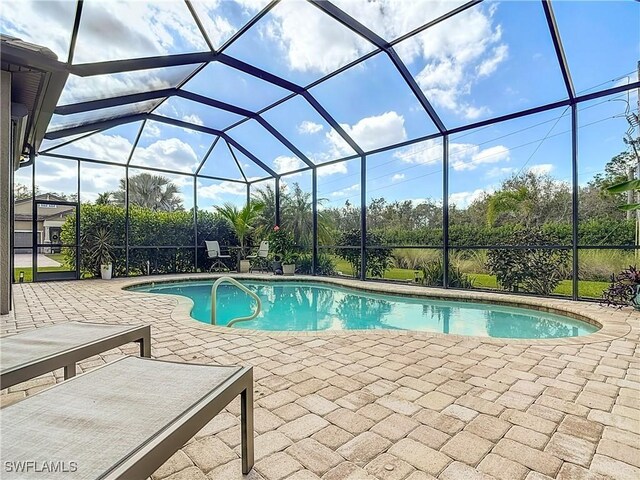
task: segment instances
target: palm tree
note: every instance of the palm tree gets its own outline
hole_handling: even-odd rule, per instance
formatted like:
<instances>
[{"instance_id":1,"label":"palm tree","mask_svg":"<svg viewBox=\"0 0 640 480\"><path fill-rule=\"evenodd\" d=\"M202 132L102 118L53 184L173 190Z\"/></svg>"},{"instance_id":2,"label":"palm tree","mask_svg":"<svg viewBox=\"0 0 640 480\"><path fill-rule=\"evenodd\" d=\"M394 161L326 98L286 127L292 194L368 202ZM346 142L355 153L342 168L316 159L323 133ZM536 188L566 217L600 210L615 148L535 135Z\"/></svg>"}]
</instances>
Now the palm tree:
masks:
<instances>
[{"instance_id":1,"label":"palm tree","mask_svg":"<svg viewBox=\"0 0 640 480\"><path fill-rule=\"evenodd\" d=\"M234 229L240 245L240 250L239 259L245 259L245 240L250 233L254 228L255 221L259 218L260 214L265 207L262 203L254 201L246 205L241 209L230 203L226 203L222 206L217 208L217 213L224 218L227 219Z\"/></svg>"},{"instance_id":2,"label":"palm tree","mask_svg":"<svg viewBox=\"0 0 640 480\"><path fill-rule=\"evenodd\" d=\"M256 221L256 232L260 235L268 235L273 229L275 222L275 207L276 203L275 198L275 190L270 184L265 187L257 190L252 193L252 201L265 205ZM281 188L281 195L283 193ZM281 196L281 203L283 201Z\"/></svg>"},{"instance_id":3,"label":"palm tree","mask_svg":"<svg viewBox=\"0 0 640 480\"><path fill-rule=\"evenodd\" d=\"M313 216L313 203L311 193L302 191L298 183L293 183L293 192L281 196L282 223L293 232L294 238L299 239L298 242L305 246L310 246L312 242ZM318 235L321 240L329 240L330 234L330 227L331 221L324 211L320 210L318 213ZM318 204L322 205L327 199L318 199Z\"/></svg>"},{"instance_id":4,"label":"palm tree","mask_svg":"<svg viewBox=\"0 0 640 480\"><path fill-rule=\"evenodd\" d=\"M487 221L488 227L493 227L498 217L501 213L512 213L520 210L524 215L524 220L525 224L529 224L532 207L530 200L530 192L525 186L521 186L514 190L505 190L497 192L490 196L487 206Z\"/></svg>"},{"instance_id":5,"label":"palm tree","mask_svg":"<svg viewBox=\"0 0 640 480\"><path fill-rule=\"evenodd\" d=\"M113 192L108 192L108 191L99 194L95 202L96 205L108 205L112 203L112 198Z\"/></svg>"},{"instance_id":6,"label":"palm tree","mask_svg":"<svg viewBox=\"0 0 640 480\"><path fill-rule=\"evenodd\" d=\"M140 173L129 178L128 185L129 203L156 211L174 211L183 209L182 201L179 196L179 188L167 178L163 176L146 173ZM114 193L113 195L117 203L124 205L125 201L126 184L125 179L120 179L120 190Z\"/></svg>"}]
</instances>

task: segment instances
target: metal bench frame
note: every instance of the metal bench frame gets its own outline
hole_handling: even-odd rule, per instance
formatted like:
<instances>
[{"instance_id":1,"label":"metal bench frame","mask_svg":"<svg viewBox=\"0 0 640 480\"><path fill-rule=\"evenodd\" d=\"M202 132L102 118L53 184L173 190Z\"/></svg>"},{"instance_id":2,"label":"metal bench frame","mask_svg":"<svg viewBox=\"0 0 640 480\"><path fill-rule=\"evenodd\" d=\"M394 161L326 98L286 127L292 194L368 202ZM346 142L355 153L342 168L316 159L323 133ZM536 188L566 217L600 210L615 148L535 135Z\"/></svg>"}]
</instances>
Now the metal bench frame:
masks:
<instances>
[{"instance_id":1,"label":"metal bench frame","mask_svg":"<svg viewBox=\"0 0 640 480\"><path fill-rule=\"evenodd\" d=\"M140 356L149 358L151 354L151 329L149 325L131 325L130 329L98 338L94 341L78 345L45 357L35 358L29 363L3 369L0 374L0 388L5 389L53 371L60 368L64 368L64 376L65 380L75 376L77 362L131 342L137 342L140 346ZM86 322L74 322L91 325L105 325ZM55 325L45 329L54 329ZM13 336L4 338L12 338Z\"/></svg>"},{"instance_id":2,"label":"metal bench frame","mask_svg":"<svg viewBox=\"0 0 640 480\"><path fill-rule=\"evenodd\" d=\"M237 367L229 376L221 381L195 403L185 406L183 412L168 422L157 426L155 432L139 445L132 445L124 456L97 477L101 480L126 479L140 479L147 478L169 459L180 448L218 414L239 394L241 398L241 452L242 474L248 474L253 467L254 458L253 367ZM55 389L62 390L68 395L73 393L76 382L88 377L102 369L108 369L113 365L130 357L123 357L68 381L57 384L6 408L7 410L24 407L28 407L30 400ZM140 359L140 361L154 363L164 363L181 364L176 362L152 359ZM120 382L136 382L135 378L127 378L118 376ZM88 399L87 410L99 413ZM53 405L53 408L64 412L65 404ZM3 435L14 435L20 433L4 430ZM106 430L110 429L109 423L105 423L101 426ZM101 433L100 429L96 429L95 436L100 437ZM167 382L179 381L179 379L167 378ZM162 391L162 383L154 387Z\"/></svg>"}]
</instances>

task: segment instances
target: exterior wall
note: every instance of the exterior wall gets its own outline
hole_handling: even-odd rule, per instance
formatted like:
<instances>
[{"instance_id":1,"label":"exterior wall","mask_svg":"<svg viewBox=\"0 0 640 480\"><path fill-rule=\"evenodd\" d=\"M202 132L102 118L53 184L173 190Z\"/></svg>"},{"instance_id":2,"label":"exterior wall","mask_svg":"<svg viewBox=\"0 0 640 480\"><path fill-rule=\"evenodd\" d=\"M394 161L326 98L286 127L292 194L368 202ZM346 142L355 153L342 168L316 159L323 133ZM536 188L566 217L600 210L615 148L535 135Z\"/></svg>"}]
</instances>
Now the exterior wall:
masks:
<instances>
[{"instance_id":1,"label":"exterior wall","mask_svg":"<svg viewBox=\"0 0 640 480\"><path fill-rule=\"evenodd\" d=\"M10 72L0 71L0 78L0 314L9 314L11 295L11 256L10 247L11 225L10 216L13 161L11 157L11 76Z\"/></svg>"}]
</instances>

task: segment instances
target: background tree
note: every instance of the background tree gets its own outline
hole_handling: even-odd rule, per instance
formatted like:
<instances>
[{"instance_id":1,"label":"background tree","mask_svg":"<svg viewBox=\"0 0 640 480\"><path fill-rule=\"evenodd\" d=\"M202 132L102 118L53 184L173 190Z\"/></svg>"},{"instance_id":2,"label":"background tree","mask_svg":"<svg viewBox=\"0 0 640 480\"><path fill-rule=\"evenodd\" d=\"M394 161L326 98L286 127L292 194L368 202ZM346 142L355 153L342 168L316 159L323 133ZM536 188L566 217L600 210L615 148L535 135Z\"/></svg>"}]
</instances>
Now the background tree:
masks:
<instances>
[{"instance_id":1,"label":"background tree","mask_svg":"<svg viewBox=\"0 0 640 480\"><path fill-rule=\"evenodd\" d=\"M251 202L242 208L240 208L230 203L226 203L217 209L217 213L228 221L234 230L238 239L240 247L240 252L239 259L245 259L245 253L246 242L255 227L256 221L259 217L261 212L264 208L264 204L257 202Z\"/></svg>"},{"instance_id":2,"label":"background tree","mask_svg":"<svg viewBox=\"0 0 640 480\"><path fill-rule=\"evenodd\" d=\"M96 206L97 205L108 205L112 203L112 200L113 192L104 192L99 194L95 201Z\"/></svg>"},{"instance_id":3,"label":"background tree","mask_svg":"<svg viewBox=\"0 0 640 480\"><path fill-rule=\"evenodd\" d=\"M129 203L155 211L170 211L183 210L183 204L179 195L180 191L176 185L166 177L147 173L140 173L129 178L128 186L129 190ZM125 179L120 179L120 189L112 194L116 203L123 206L125 202L126 186Z\"/></svg>"}]
</instances>

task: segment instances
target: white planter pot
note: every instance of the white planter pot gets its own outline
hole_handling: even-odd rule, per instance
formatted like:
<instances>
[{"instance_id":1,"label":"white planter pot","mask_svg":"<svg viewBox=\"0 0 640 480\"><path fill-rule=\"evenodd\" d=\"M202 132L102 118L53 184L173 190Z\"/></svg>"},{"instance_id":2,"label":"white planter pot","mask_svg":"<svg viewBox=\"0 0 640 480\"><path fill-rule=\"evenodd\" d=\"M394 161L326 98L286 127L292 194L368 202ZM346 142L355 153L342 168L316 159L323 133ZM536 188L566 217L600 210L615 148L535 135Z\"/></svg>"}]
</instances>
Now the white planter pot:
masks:
<instances>
[{"instance_id":1,"label":"white planter pot","mask_svg":"<svg viewBox=\"0 0 640 480\"><path fill-rule=\"evenodd\" d=\"M112 277L112 268L113 268L112 264L108 264L106 265L101 265L101 278L104 280L110 280Z\"/></svg>"},{"instance_id":2,"label":"white planter pot","mask_svg":"<svg viewBox=\"0 0 640 480\"><path fill-rule=\"evenodd\" d=\"M295 270L296 266L295 264L284 264L282 265L283 275L287 275L290 276L295 274Z\"/></svg>"},{"instance_id":3,"label":"white planter pot","mask_svg":"<svg viewBox=\"0 0 640 480\"><path fill-rule=\"evenodd\" d=\"M240 260L240 273L245 273L249 272L250 268L250 261L248 260Z\"/></svg>"}]
</instances>

